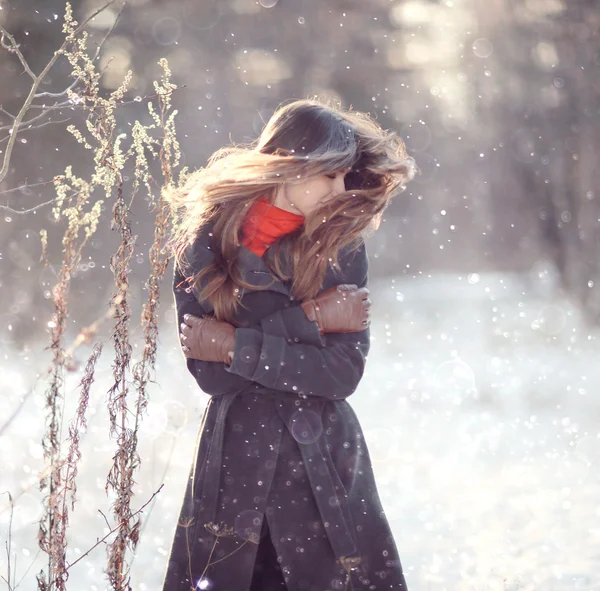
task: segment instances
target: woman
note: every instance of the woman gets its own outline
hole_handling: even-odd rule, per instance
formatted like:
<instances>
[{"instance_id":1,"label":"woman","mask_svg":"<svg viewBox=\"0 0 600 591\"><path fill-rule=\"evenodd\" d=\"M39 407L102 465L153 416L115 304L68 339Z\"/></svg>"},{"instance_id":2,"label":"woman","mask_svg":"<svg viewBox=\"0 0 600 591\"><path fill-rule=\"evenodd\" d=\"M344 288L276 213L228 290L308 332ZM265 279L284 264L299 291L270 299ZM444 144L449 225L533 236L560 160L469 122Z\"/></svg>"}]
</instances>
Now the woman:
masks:
<instances>
[{"instance_id":1,"label":"woman","mask_svg":"<svg viewBox=\"0 0 600 591\"><path fill-rule=\"evenodd\" d=\"M380 128L367 114L337 108L312 100L298 100L278 108L253 146L221 148L209 160L208 166L190 175L182 187L166 195L183 212L172 242L176 256L174 289L181 342L188 368L203 391L210 396L197 439L196 462L191 468L162 590L212 589L216 591L299 591L407 589L400 559L378 495L369 456L358 419L346 400L360 383L369 349L368 260L362 235L377 228L387 204L415 174L414 161L407 156L401 138Z\"/></svg>"}]
</instances>

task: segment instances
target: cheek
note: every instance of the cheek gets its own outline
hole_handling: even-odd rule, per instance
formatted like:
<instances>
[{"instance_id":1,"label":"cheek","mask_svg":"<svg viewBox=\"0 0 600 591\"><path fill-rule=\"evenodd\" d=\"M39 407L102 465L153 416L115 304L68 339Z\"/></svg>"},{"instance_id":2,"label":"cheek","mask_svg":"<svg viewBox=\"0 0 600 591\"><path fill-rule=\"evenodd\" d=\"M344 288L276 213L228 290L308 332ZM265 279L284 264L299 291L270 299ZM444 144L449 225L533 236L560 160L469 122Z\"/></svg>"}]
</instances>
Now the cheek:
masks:
<instances>
[{"instance_id":1,"label":"cheek","mask_svg":"<svg viewBox=\"0 0 600 591\"><path fill-rule=\"evenodd\" d=\"M325 196L332 191L329 183L327 181L319 180L315 180L307 183L304 189L304 194L306 198L311 200L317 202Z\"/></svg>"}]
</instances>

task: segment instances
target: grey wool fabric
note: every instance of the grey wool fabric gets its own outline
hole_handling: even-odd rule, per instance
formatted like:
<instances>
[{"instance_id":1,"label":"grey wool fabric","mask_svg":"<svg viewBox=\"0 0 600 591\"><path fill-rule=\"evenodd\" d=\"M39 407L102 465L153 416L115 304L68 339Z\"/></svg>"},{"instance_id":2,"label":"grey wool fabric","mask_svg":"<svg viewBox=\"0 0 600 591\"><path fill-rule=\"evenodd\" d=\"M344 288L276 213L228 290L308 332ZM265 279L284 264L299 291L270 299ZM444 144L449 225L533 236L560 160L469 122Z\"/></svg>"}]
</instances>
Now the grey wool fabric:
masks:
<instances>
[{"instance_id":1,"label":"grey wool fabric","mask_svg":"<svg viewBox=\"0 0 600 591\"><path fill-rule=\"evenodd\" d=\"M381 590L407 591L401 561L378 494L367 446L356 414L348 402L362 378L369 349L370 329L357 333L331 333L320 336L316 323L308 320L297 301L292 298L289 285L271 276L263 258L241 245L240 257L243 279L254 285L271 285L267 291L243 290L238 311L234 358L231 365L187 359L187 367L209 399L199 429L195 453L181 507L163 583L163 591L202 589L217 591L249 591L260 541L267 530L288 591ZM368 257L363 241L357 249L345 248L339 254L339 270L329 265L320 292L340 283L368 285ZM190 290L177 268L173 276L178 325L186 314L200 316L214 312L210 302L197 299L198 290ZM210 223L204 226L188 251L189 273L210 263L215 254ZM281 584L273 583L272 589L282 589Z\"/></svg>"}]
</instances>

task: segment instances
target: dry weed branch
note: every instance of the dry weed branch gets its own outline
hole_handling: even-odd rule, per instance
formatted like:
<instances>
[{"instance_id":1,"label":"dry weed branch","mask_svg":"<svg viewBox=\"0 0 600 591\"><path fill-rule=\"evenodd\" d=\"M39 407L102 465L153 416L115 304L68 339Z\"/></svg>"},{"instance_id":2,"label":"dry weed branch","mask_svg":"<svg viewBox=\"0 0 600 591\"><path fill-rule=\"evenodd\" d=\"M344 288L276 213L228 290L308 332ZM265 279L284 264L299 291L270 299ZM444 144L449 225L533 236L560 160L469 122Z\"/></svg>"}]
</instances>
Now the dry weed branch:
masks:
<instances>
[{"instance_id":1,"label":"dry weed branch","mask_svg":"<svg viewBox=\"0 0 600 591\"><path fill-rule=\"evenodd\" d=\"M79 24L70 17L74 27L71 35L67 36L61 47L57 50L39 75L34 74L24 58L14 37L0 25L0 40L3 48L12 53L16 54L24 69L32 79L32 86L19 112L14 118L3 160L2 168L0 168L0 183L4 180L8 173L10 160L16 139L22 123L34 100L37 96L37 91L41 83L57 60L64 52L72 41L87 25L92 19L116 2L116 0L108 0L105 4L91 14ZM71 7L67 3L67 12L71 11Z\"/></svg>"},{"instance_id":2,"label":"dry weed branch","mask_svg":"<svg viewBox=\"0 0 600 591\"><path fill-rule=\"evenodd\" d=\"M2 29L2 45L16 55L34 83L19 113L15 116L3 111L12 120L0 178L0 182L5 178L16 135L22 129L43 125L42 116L51 111L67 107L81 109L86 115L84 131L71 124L67 129L84 148L90 151L94 162L94 170L89 180L80 177L67 165L64 174L53 178L57 198L26 210L13 210L6 205L1 208L21 214L52 204L55 221L66 223L62 243L63 257L52 294L54 311L49 325L51 361L46 392L47 422L42 443L46 467L40 476L40 490L47 491L38 535L39 547L48 555L48 572L41 571L37 576L38 591L65 591L70 568L110 536L117 534L106 546L108 557L106 572L112 588L119 591L131 590L126 551L139 543L141 510L131 511L135 483L134 476L141 462L138 452L138 429L148 402L148 385L154 381L158 330L159 286L169 263L166 241L172 211L162 198L161 187L171 184L180 159L171 98L175 89L166 60L159 60L163 76L154 84L157 102L147 102L151 125L135 122L129 139L126 134L117 135L115 113L118 107L129 102L124 100L131 78L131 71L127 74L120 87L106 97L102 96L99 82L103 74L94 67L97 54L91 58L87 50L88 35L82 28L93 18L116 1L111 0L80 24L74 20L70 4L66 5L64 26L65 41L38 76L27 65L15 39ZM69 448L64 458L62 452L62 430L65 372L78 368L73 353L82 343L91 344L101 323L109 317L115 320L111 337L114 346L113 383L109 390L108 410L111 436L116 439L117 447L104 490L112 489L117 497L111 507L115 524L106 535L73 563L67 565L68 493L72 512L76 501L76 480L80 458L80 434L86 431L85 415L101 346L94 347L84 370L78 407L69 429ZM109 260L116 288L107 313L80 331L70 346L65 346L69 290L84 248L95 232L107 199L114 199L112 210L112 228L119 234L119 246ZM131 230L130 209L137 191L143 187L156 220L150 253L151 272L146 284L148 298L143 308L141 321L144 344L140 359L132 366L130 289L128 275L136 239ZM61 93L37 92L40 82L61 54L70 62L75 81ZM130 161L135 173L130 192L124 180L123 170ZM161 180L152 177L149 156L160 163ZM47 232L41 230L42 260L47 263ZM34 99L50 98L59 102L49 106L33 104ZM24 115L31 109L41 109L43 113L26 120ZM133 406L128 399L133 392L136 396ZM103 196L93 198L97 188Z\"/></svg>"}]
</instances>

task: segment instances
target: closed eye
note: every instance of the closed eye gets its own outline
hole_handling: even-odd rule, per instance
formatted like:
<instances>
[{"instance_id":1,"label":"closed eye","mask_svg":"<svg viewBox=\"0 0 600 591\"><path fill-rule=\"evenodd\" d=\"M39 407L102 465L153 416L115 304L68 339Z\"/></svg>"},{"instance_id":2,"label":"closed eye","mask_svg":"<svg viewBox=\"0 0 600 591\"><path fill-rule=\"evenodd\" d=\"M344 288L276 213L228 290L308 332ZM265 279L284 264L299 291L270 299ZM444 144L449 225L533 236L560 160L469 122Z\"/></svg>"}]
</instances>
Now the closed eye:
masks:
<instances>
[{"instance_id":1,"label":"closed eye","mask_svg":"<svg viewBox=\"0 0 600 591\"><path fill-rule=\"evenodd\" d=\"M333 180L335 179L338 173L333 173L329 174L326 174L327 177ZM341 172L345 175L344 176L349 172L351 171L351 168L346 168L348 169L345 169Z\"/></svg>"}]
</instances>

